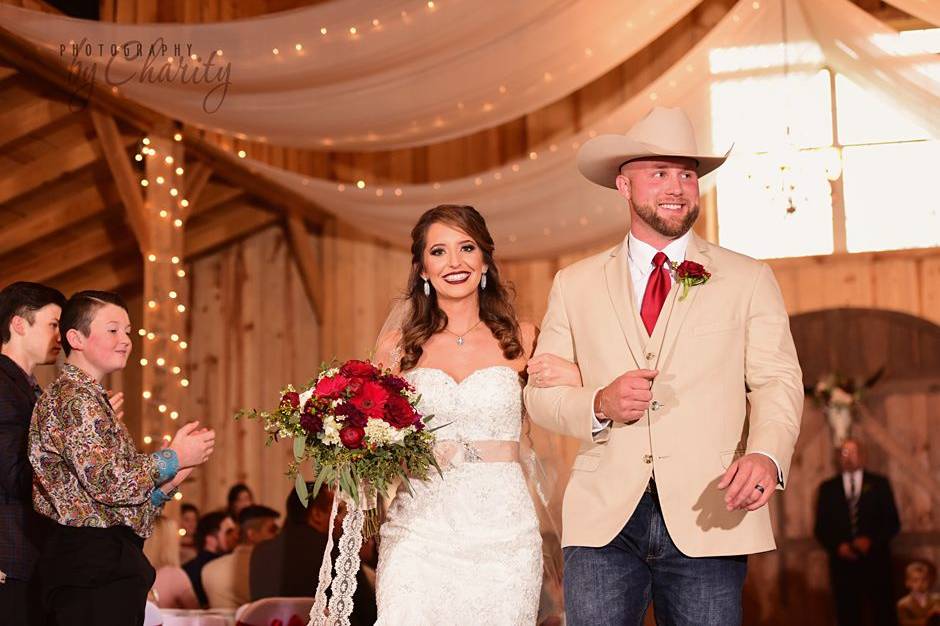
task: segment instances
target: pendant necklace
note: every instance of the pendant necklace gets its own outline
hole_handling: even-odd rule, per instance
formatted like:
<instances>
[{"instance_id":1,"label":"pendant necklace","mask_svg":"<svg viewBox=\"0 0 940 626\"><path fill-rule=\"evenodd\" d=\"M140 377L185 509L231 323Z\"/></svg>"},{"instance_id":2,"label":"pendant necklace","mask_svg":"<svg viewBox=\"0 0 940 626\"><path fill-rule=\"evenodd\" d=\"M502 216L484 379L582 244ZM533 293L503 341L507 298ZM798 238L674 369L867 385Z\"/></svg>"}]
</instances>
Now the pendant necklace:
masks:
<instances>
[{"instance_id":1,"label":"pendant necklace","mask_svg":"<svg viewBox=\"0 0 940 626\"><path fill-rule=\"evenodd\" d=\"M481 319L469 329L463 333L458 335L452 331L445 327L445 331L452 335L456 336L456 342L458 346L462 346L464 343L464 337L472 331L484 321Z\"/></svg>"}]
</instances>

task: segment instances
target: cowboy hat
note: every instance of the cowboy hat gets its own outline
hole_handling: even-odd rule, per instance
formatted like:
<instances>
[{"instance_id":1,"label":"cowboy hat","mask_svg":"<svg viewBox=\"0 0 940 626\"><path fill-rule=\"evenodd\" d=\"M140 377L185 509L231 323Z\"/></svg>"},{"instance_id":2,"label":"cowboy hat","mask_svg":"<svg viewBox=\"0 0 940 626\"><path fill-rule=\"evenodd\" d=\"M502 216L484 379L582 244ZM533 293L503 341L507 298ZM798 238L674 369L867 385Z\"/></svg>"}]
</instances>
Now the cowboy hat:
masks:
<instances>
[{"instance_id":1,"label":"cowboy hat","mask_svg":"<svg viewBox=\"0 0 940 626\"><path fill-rule=\"evenodd\" d=\"M579 171L589 180L599 185L615 189L617 177L623 164L636 159L663 156L692 158L697 162L696 173L701 177L722 165L728 156L701 155L698 151L693 126L685 112L679 108L656 107L644 118L623 135L607 134L598 136L586 142L579 150L577 160Z\"/></svg>"}]
</instances>

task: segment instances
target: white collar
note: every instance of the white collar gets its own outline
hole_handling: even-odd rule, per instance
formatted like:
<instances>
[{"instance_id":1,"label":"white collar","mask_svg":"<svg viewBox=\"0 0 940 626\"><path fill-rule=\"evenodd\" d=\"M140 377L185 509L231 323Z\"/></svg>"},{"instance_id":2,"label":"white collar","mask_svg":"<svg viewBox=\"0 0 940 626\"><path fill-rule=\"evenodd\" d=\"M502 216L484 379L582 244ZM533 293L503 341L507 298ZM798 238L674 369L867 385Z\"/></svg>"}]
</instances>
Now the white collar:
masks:
<instances>
[{"instance_id":1,"label":"white collar","mask_svg":"<svg viewBox=\"0 0 940 626\"><path fill-rule=\"evenodd\" d=\"M649 244L637 239L630 230L624 242L629 258L644 276L652 271L653 256L659 251ZM691 234L691 229L678 238L673 240L666 246L662 250L671 263L680 263L684 261Z\"/></svg>"}]
</instances>

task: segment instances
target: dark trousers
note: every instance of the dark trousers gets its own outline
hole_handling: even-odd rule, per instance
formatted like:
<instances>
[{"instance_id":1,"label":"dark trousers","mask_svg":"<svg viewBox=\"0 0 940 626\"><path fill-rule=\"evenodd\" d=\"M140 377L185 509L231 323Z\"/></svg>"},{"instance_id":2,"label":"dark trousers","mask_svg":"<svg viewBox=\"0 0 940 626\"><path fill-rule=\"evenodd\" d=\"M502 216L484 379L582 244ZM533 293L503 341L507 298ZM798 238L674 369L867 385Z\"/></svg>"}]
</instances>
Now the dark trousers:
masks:
<instances>
[{"instance_id":1,"label":"dark trousers","mask_svg":"<svg viewBox=\"0 0 940 626\"><path fill-rule=\"evenodd\" d=\"M571 626L641 626L651 598L654 605L657 624L673 626L735 626L742 622L742 590L747 568L747 556L693 558L680 553L668 534L652 482L625 527L607 546L598 547L564 547L564 588L567 624Z\"/></svg>"},{"instance_id":2,"label":"dark trousers","mask_svg":"<svg viewBox=\"0 0 940 626\"><path fill-rule=\"evenodd\" d=\"M837 617L838 626L893 626L897 625L895 601L892 588L890 556L877 554L855 561L846 561L830 554L830 572Z\"/></svg>"},{"instance_id":3,"label":"dark trousers","mask_svg":"<svg viewBox=\"0 0 940 626\"><path fill-rule=\"evenodd\" d=\"M49 626L127 626L143 624L147 595L155 580L155 572L142 551L143 540L126 526L106 528L71 527L59 525L46 546L38 566L44 608Z\"/></svg>"},{"instance_id":4,"label":"dark trousers","mask_svg":"<svg viewBox=\"0 0 940 626\"><path fill-rule=\"evenodd\" d=\"M38 584L34 581L25 581L9 578L0 586L0 622L14 624L20 626L42 626Z\"/></svg>"}]
</instances>

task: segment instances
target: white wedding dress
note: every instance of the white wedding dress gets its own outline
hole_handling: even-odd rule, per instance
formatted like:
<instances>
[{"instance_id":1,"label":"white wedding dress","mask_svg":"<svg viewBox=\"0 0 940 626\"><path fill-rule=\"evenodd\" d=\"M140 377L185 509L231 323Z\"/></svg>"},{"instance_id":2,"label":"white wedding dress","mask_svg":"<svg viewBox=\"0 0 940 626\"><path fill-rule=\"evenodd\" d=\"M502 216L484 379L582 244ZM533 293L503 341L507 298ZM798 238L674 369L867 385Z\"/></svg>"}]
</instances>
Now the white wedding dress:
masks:
<instances>
[{"instance_id":1,"label":"white wedding dress","mask_svg":"<svg viewBox=\"0 0 940 626\"><path fill-rule=\"evenodd\" d=\"M430 481L412 481L414 496L400 488L382 527L377 576L378 626L531 626L536 622L542 578L542 557L539 524L519 463L474 461L471 453L465 461L443 469L443 479L434 471ZM442 370L418 367L403 374L422 396L419 411L434 415L433 425L449 424L436 432L439 442L519 441L522 418L521 388L517 372L503 365L479 369L458 383Z\"/></svg>"}]
</instances>

